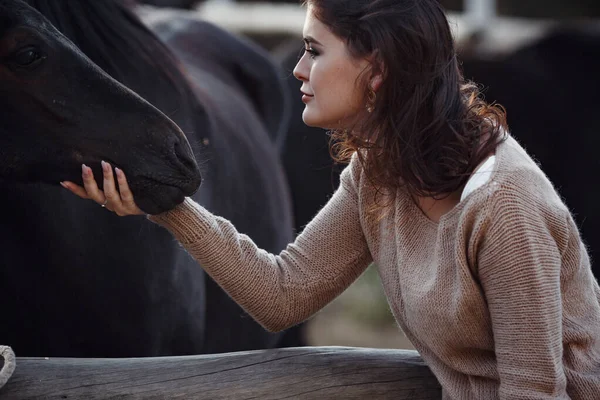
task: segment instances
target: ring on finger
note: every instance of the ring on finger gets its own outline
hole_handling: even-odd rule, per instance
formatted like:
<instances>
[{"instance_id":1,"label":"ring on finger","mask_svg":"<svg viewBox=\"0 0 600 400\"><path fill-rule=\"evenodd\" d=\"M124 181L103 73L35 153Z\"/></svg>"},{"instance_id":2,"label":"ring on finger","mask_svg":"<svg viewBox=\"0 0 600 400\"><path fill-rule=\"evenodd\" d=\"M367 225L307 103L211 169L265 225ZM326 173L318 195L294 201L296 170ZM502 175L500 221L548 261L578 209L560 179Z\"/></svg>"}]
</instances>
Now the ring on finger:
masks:
<instances>
[{"instance_id":1,"label":"ring on finger","mask_svg":"<svg viewBox=\"0 0 600 400\"><path fill-rule=\"evenodd\" d=\"M105 199L104 203L102 204L101 205L102 208L105 208L108 202L108 199Z\"/></svg>"}]
</instances>

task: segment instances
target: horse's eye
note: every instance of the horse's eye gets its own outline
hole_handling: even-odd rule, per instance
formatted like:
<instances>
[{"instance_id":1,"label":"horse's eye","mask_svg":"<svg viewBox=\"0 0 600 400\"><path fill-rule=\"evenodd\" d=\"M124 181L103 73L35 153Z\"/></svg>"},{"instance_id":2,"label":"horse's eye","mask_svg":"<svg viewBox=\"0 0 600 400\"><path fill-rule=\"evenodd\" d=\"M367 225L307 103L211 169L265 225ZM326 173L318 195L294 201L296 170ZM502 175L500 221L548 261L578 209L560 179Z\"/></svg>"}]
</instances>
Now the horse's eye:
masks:
<instances>
[{"instance_id":1,"label":"horse's eye","mask_svg":"<svg viewBox=\"0 0 600 400\"><path fill-rule=\"evenodd\" d=\"M13 59L16 64L23 67L30 67L32 66L44 58L40 52L36 48L32 47L28 47L15 52Z\"/></svg>"}]
</instances>

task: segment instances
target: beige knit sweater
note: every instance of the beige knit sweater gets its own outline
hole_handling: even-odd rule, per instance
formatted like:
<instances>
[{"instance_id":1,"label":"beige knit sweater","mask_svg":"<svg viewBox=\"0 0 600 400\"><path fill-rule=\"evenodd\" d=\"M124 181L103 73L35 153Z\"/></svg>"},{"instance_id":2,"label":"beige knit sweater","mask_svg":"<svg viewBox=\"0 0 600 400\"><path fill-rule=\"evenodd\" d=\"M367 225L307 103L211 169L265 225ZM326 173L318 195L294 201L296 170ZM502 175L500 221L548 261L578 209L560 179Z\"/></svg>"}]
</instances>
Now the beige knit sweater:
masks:
<instances>
[{"instance_id":1,"label":"beige knit sweater","mask_svg":"<svg viewBox=\"0 0 600 400\"><path fill-rule=\"evenodd\" d=\"M398 190L388 211L381 219L369 212L373 202L373 193L355 157L342 174L340 188L302 233L279 255L270 254L258 248L247 236L238 233L232 224L189 200L169 212L149 218L169 229L206 271L248 312L269 331L281 330L307 319L341 293L374 261L378 267L383 287L396 320L439 380L446 399L600 399L600 289L591 272L589 259L571 215L544 174L511 136L497 148L495 169L489 181L470 194L437 223L430 221L403 191Z\"/></svg>"}]
</instances>

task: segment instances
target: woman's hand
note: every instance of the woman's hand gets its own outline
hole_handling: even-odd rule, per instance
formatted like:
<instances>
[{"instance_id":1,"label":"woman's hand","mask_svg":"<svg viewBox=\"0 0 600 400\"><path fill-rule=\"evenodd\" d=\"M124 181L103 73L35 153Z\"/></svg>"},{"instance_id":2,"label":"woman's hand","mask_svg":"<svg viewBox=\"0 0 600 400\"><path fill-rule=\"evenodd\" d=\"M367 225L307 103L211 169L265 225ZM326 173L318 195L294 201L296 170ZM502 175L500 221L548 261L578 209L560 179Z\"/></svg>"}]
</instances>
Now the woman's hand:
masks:
<instances>
[{"instance_id":1,"label":"woman's hand","mask_svg":"<svg viewBox=\"0 0 600 400\"><path fill-rule=\"evenodd\" d=\"M61 185L75 194L84 199L90 199L109 210L120 216L135 215L142 215L146 214L136 205L125 175L122 170L115 168L115 172L119 186L119 191L117 191L113 174L113 170L110 164L102 161L103 177L103 186L104 192L99 189L93 175L91 168L82 164L82 175L84 188L72 182L61 182Z\"/></svg>"}]
</instances>

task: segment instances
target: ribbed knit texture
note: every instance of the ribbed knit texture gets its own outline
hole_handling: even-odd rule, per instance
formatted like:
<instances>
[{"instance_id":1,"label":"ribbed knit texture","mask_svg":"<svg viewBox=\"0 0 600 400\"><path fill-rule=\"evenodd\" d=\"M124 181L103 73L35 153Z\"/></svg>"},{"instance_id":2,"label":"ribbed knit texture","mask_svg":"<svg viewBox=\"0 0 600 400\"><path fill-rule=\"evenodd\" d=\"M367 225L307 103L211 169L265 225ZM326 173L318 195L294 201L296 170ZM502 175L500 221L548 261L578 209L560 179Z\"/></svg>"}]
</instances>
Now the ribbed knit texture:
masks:
<instances>
[{"instance_id":1,"label":"ribbed knit texture","mask_svg":"<svg viewBox=\"0 0 600 400\"><path fill-rule=\"evenodd\" d=\"M149 219L168 228L210 275L246 310L267 329L277 331L301 322L322 308L355 281L372 261L377 265L388 301L398 323L442 384L445 399L600 399L600 289L591 272L589 259L571 215L544 174L514 139L509 136L496 150L496 166L490 180L470 194L438 222L430 221L402 189L394 193L391 205L382 216L372 213L373 193L355 157L342 174L340 188L302 233L280 255L273 255L257 248L247 236L238 233L227 220L213 215L189 199L173 210Z\"/></svg>"}]
</instances>

